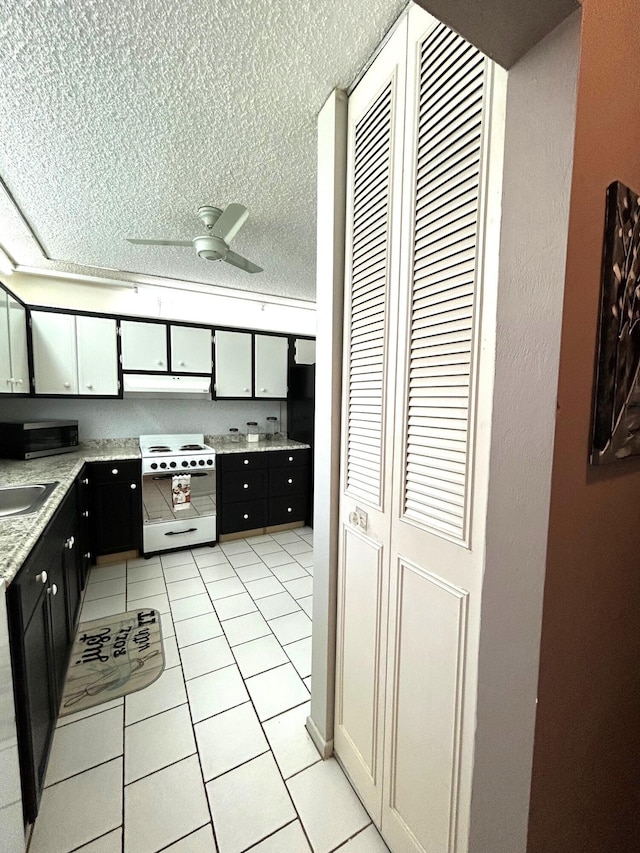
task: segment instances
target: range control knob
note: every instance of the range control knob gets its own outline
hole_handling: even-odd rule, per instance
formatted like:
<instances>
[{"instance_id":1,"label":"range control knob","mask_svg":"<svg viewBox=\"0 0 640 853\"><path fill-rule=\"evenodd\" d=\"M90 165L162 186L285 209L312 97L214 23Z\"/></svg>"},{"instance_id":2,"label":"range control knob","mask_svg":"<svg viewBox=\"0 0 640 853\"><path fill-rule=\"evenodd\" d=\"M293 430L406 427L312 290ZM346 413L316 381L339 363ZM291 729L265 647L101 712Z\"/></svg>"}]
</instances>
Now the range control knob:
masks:
<instances>
[{"instance_id":1,"label":"range control knob","mask_svg":"<svg viewBox=\"0 0 640 853\"><path fill-rule=\"evenodd\" d=\"M160 468L165 469L167 466L166 462L161 462L160 464Z\"/></svg>"},{"instance_id":2,"label":"range control knob","mask_svg":"<svg viewBox=\"0 0 640 853\"><path fill-rule=\"evenodd\" d=\"M171 468L175 468L176 467L176 463L177 462L173 461L169 463Z\"/></svg>"},{"instance_id":3,"label":"range control knob","mask_svg":"<svg viewBox=\"0 0 640 853\"><path fill-rule=\"evenodd\" d=\"M188 467L188 462L185 460L181 462L182 466L183 467Z\"/></svg>"},{"instance_id":4,"label":"range control knob","mask_svg":"<svg viewBox=\"0 0 640 853\"><path fill-rule=\"evenodd\" d=\"M157 463L153 462L155 463L151 463L150 467L152 468L150 469L156 470L158 467Z\"/></svg>"},{"instance_id":5,"label":"range control knob","mask_svg":"<svg viewBox=\"0 0 640 853\"><path fill-rule=\"evenodd\" d=\"M200 466L204 466L205 462L203 459L200 459L198 462L198 463Z\"/></svg>"},{"instance_id":6,"label":"range control knob","mask_svg":"<svg viewBox=\"0 0 640 853\"><path fill-rule=\"evenodd\" d=\"M207 461L207 465L213 465L213 461L212 459L208 459Z\"/></svg>"},{"instance_id":7,"label":"range control knob","mask_svg":"<svg viewBox=\"0 0 640 853\"><path fill-rule=\"evenodd\" d=\"M191 466L195 467L197 464L196 460L191 460L190 463Z\"/></svg>"}]
</instances>

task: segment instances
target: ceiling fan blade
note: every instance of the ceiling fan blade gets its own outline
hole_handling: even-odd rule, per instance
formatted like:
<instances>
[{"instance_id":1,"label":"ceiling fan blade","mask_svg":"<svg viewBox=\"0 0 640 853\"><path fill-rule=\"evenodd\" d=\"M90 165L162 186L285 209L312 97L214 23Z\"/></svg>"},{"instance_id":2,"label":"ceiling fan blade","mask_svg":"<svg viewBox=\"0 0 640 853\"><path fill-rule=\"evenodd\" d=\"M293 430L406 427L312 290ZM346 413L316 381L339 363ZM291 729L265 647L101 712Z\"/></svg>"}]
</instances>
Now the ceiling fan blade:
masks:
<instances>
[{"instance_id":1,"label":"ceiling fan blade","mask_svg":"<svg viewBox=\"0 0 640 853\"><path fill-rule=\"evenodd\" d=\"M192 241L161 240L136 239L130 238L126 238L129 243L136 245L148 245L171 246L186 246L190 247L193 245Z\"/></svg>"},{"instance_id":2,"label":"ceiling fan blade","mask_svg":"<svg viewBox=\"0 0 640 853\"><path fill-rule=\"evenodd\" d=\"M230 203L225 209L216 222L211 232L213 236L221 238L228 244L232 241L245 222L248 216L248 209L242 205L234 203Z\"/></svg>"},{"instance_id":3,"label":"ceiling fan blade","mask_svg":"<svg viewBox=\"0 0 640 853\"><path fill-rule=\"evenodd\" d=\"M232 251L228 251L224 257L224 261L233 265L249 273L257 273L263 271L263 269L242 256Z\"/></svg>"}]
</instances>

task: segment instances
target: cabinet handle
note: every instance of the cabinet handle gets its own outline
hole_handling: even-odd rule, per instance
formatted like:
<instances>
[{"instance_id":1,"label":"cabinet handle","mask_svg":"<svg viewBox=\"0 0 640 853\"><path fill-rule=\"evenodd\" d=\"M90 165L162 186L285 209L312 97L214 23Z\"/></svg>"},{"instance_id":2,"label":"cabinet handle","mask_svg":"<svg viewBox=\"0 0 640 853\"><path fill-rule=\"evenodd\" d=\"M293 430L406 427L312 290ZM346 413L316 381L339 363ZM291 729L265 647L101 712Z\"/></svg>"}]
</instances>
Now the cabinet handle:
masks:
<instances>
[{"instance_id":1,"label":"cabinet handle","mask_svg":"<svg viewBox=\"0 0 640 853\"><path fill-rule=\"evenodd\" d=\"M162 366L163 365L163 361L162 360L158 360L157 362L158 366Z\"/></svg>"},{"instance_id":2,"label":"cabinet handle","mask_svg":"<svg viewBox=\"0 0 640 853\"><path fill-rule=\"evenodd\" d=\"M6 384L11 385L9 384L13 384L15 380L11 378L7 378L9 379L6 379Z\"/></svg>"},{"instance_id":3,"label":"cabinet handle","mask_svg":"<svg viewBox=\"0 0 640 853\"><path fill-rule=\"evenodd\" d=\"M137 488L137 484L133 483L129 485L132 490L135 490Z\"/></svg>"},{"instance_id":4,"label":"cabinet handle","mask_svg":"<svg viewBox=\"0 0 640 853\"><path fill-rule=\"evenodd\" d=\"M53 596L57 595L58 589L56 584L52 584L52 586L51 587L47 589L47 593L51 594Z\"/></svg>"},{"instance_id":5,"label":"cabinet handle","mask_svg":"<svg viewBox=\"0 0 640 853\"><path fill-rule=\"evenodd\" d=\"M36 581L40 581L43 585L47 582L48 576L47 572L43 571L36 576Z\"/></svg>"},{"instance_id":6,"label":"cabinet handle","mask_svg":"<svg viewBox=\"0 0 640 853\"><path fill-rule=\"evenodd\" d=\"M293 483L293 479L291 478L289 478L287 482L289 483L287 484L291 484Z\"/></svg>"},{"instance_id":7,"label":"cabinet handle","mask_svg":"<svg viewBox=\"0 0 640 853\"><path fill-rule=\"evenodd\" d=\"M184 361L180 361L178 362L179 366L185 366L185 362Z\"/></svg>"},{"instance_id":8,"label":"cabinet handle","mask_svg":"<svg viewBox=\"0 0 640 853\"><path fill-rule=\"evenodd\" d=\"M87 485L89 484L89 478L83 478L82 480L82 484Z\"/></svg>"},{"instance_id":9,"label":"cabinet handle","mask_svg":"<svg viewBox=\"0 0 640 853\"><path fill-rule=\"evenodd\" d=\"M243 387L243 392L248 392L249 390L249 388L245 387L244 389Z\"/></svg>"},{"instance_id":10,"label":"cabinet handle","mask_svg":"<svg viewBox=\"0 0 640 853\"><path fill-rule=\"evenodd\" d=\"M243 513L243 519L247 520L249 517L249 515L245 513L244 515Z\"/></svg>"},{"instance_id":11,"label":"cabinet handle","mask_svg":"<svg viewBox=\"0 0 640 853\"><path fill-rule=\"evenodd\" d=\"M88 388L86 389L93 389L93 385L91 383L87 383L86 387Z\"/></svg>"},{"instance_id":12,"label":"cabinet handle","mask_svg":"<svg viewBox=\"0 0 640 853\"><path fill-rule=\"evenodd\" d=\"M287 510L287 512L291 513L292 512L292 508L290 507L288 507Z\"/></svg>"},{"instance_id":13,"label":"cabinet handle","mask_svg":"<svg viewBox=\"0 0 640 853\"><path fill-rule=\"evenodd\" d=\"M245 465L248 465L249 464L249 460L247 459L245 459L243 460Z\"/></svg>"},{"instance_id":14,"label":"cabinet handle","mask_svg":"<svg viewBox=\"0 0 640 853\"><path fill-rule=\"evenodd\" d=\"M265 392L268 390L265 388L261 388L260 390L261 392Z\"/></svg>"},{"instance_id":15,"label":"cabinet handle","mask_svg":"<svg viewBox=\"0 0 640 853\"><path fill-rule=\"evenodd\" d=\"M21 385L23 384L23 380L21 379L14 379L16 380L11 380L14 381L16 385Z\"/></svg>"},{"instance_id":16,"label":"cabinet handle","mask_svg":"<svg viewBox=\"0 0 640 853\"><path fill-rule=\"evenodd\" d=\"M86 552L83 556L85 560L90 560L91 556L91 552Z\"/></svg>"},{"instance_id":17,"label":"cabinet handle","mask_svg":"<svg viewBox=\"0 0 640 853\"><path fill-rule=\"evenodd\" d=\"M65 382L64 385L64 387L68 389L70 388L70 384L69 382Z\"/></svg>"},{"instance_id":18,"label":"cabinet handle","mask_svg":"<svg viewBox=\"0 0 640 853\"><path fill-rule=\"evenodd\" d=\"M89 517L89 512L90 511L86 510L82 512L82 517L87 518Z\"/></svg>"},{"instance_id":19,"label":"cabinet handle","mask_svg":"<svg viewBox=\"0 0 640 853\"><path fill-rule=\"evenodd\" d=\"M244 485L243 483L243 488L246 489L250 486L246 483Z\"/></svg>"},{"instance_id":20,"label":"cabinet handle","mask_svg":"<svg viewBox=\"0 0 640 853\"><path fill-rule=\"evenodd\" d=\"M65 548L69 550L73 548L75 541L75 540L74 536L71 536L65 543Z\"/></svg>"},{"instance_id":21,"label":"cabinet handle","mask_svg":"<svg viewBox=\"0 0 640 853\"><path fill-rule=\"evenodd\" d=\"M120 471L116 468L115 468L110 472L114 475L117 475L119 472Z\"/></svg>"},{"instance_id":22,"label":"cabinet handle","mask_svg":"<svg viewBox=\"0 0 640 853\"><path fill-rule=\"evenodd\" d=\"M293 461L293 457L291 456L289 456L288 459L288 461L292 462Z\"/></svg>"}]
</instances>

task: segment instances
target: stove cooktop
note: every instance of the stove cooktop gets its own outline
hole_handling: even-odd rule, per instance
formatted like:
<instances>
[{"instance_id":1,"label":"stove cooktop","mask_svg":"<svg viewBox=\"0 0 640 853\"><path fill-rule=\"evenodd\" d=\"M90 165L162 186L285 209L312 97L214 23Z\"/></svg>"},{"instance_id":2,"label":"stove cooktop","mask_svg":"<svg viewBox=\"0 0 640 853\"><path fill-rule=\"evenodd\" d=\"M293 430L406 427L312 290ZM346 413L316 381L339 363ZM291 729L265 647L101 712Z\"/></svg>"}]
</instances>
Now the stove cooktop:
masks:
<instances>
[{"instance_id":1,"label":"stove cooktop","mask_svg":"<svg viewBox=\"0 0 640 853\"><path fill-rule=\"evenodd\" d=\"M194 473L193 468L199 471L215 468L215 451L204 443L204 434L185 434L163 435L141 435L139 441L142 459L142 468L143 474L156 473Z\"/></svg>"}]
</instances>

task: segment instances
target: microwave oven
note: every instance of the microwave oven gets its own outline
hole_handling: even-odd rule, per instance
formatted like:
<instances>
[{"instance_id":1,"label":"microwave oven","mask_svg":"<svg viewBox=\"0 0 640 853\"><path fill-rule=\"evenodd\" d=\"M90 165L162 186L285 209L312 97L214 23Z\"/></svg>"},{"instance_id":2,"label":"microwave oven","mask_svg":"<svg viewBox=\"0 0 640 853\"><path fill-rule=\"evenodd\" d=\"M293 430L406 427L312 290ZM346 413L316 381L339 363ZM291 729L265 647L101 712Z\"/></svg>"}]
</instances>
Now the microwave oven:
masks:
<instances>
[{"instance_id":1,"label":"microwave oven","mask_svg":"<svg viewBox=\"0 0 640 853\"><path fill-rule=\"evenodd\" d=\"M30 421L0 422L0 458L17 459L29 459L76 451L79 445L78 430L78 422L74 420L50 420L48 421Z\"/></svg>"}]
</instances>

